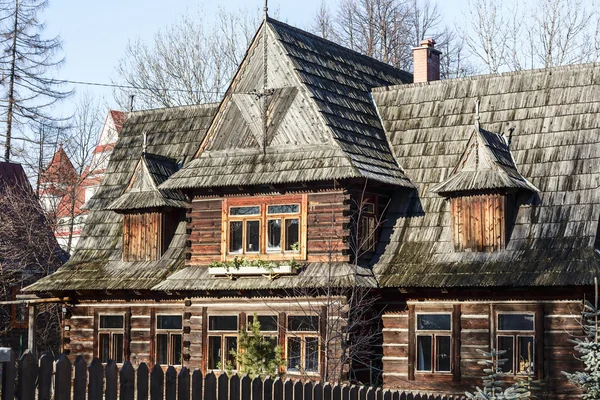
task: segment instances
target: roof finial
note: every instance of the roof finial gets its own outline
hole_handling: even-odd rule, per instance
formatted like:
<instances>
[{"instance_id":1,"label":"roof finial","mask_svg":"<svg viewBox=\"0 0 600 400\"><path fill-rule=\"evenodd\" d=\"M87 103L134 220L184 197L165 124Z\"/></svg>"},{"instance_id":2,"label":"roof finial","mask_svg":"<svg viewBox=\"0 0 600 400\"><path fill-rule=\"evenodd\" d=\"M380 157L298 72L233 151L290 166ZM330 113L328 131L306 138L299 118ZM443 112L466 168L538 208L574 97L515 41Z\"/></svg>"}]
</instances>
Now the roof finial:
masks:
<instances>
[{"instance_id":1,"label":"roof finial","mask_svg":"<svg viewBox=\"0 0 600 400\"><path fill-rule=\"evenodd\" d=\"M474 100L475 104L475 125L478 130L479 130L480 126L480 102L479 98L478 98Z\"/></svg>"},{"instance_id":2,"label":"roof finial","mask_svg":"<svg viewBox=\"0 0 600 400\"><path fill-rule=\"evenodd\" d=\"M142 152L145 154L147 151L147 133L144 132L143 135L143 143Z\"/></svg>"},{"instance_id":3,"label":"roof finial","mask_svg":"<svg viewBox=\"0 0 600 400\"><path fill-rule=\"evenodd\" d=\"M264 7L264 20L266 21L268 18L268 0L265 0Z\"/></svg>"}]
</instances>

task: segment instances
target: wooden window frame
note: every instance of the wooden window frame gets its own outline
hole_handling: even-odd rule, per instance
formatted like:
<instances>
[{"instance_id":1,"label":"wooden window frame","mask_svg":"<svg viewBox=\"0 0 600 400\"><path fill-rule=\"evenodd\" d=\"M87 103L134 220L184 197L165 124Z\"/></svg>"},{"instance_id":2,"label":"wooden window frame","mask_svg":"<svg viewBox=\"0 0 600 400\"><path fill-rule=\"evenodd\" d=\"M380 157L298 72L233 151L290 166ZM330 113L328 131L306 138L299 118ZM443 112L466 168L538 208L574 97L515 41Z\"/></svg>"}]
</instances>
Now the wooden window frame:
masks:
<instances>
[{"instance_id":1,"label":"wooden window frame","mask_svg":"<svg viewBox=\"0 0 600 400\"><path fill-rule=\"evenodd\" d=\"M236 350L239 351L239 334L241 318L239 314L230 313L216 314L207 314L207 330L206 339L207 343L206 348L206 371L215 371L220 372L225 371L227 355L223 353L227 347L226 346L226 338L236 337ZM232 317L236 316L236 330L210 330L210 317ZM220 337L221 347L220 364L220 368L210 368L210 355L211 351L210 342L210 337ZM238 365L233 365L233 371L237 371L239 367Z\"/></svg>"},{"instance_id":2,"label":"wooden window frame","mask_svg":"<svg viewBox=\"0 0 600 400\"><path fill-rule=\"evenodd\" d=\"M453 375L454 367L454 352L453 333L454 329L453 312L435 312L420 311L415 312L414 323L414 330L415 362L414 367L416 375L417 374ZM418 329L418 321L420 315L445 315L449 317L450 323L450 330L444 330ZM448 337L450 344L449 359L450 365L450 369L446 371L438 371L436 367L437 363L437 337ZM418 362L419 354L418 343L419 337L431 337L431 347L432 351L431 358L431 370L418 370Z\"/></svg>"},{"instance_id":3,"label":"wooden window frame","mask_svg":"<svg viewBox=\"0 0 600 400\"><path fill-rule=\"evenodd\" d=\"M26 303L24 301L23 303L13 304L11 306L11 325L12 329L28 329L28 321L29 311ZM16 287L11 288L11 300L17 300L17 295L22 288ZM23 315L23 319L19 321L19 314ZM24 311L21 314L20 308Z\"/></svg>"},{"instance_id":4,"label":"wooden window frame","mask_svg":"<svg viewBox=\"0 0 600 400\"><path fill-rule=\"evenodd\" d=\"M322 348L320 331L321 318L319 315L295 314L291 313L286 315L286 319L285 352L284 351L285 364L284 368L286 373L292 375L320 376L321 372ZM295 317L317 317L318 321L317 326L314 331L293 331L289 329L289 319ZM301 368L297 370L288 368L289 342L291 338L299 338L301 346L300 351ZM306 338L313 338L317 340L317 371L306 371Z\"/></svg>"},{"instance_id":5,"label":"wooden window frame","mask_svg":"<svg viewBox=\"0 0 600 400\"><path fill-rule=\"evenodd\" d=\"M126 312L120 313L102 313L98 314L98 325L96 334L98 339L98 357L105 365L110 360L114 361L118 364L123 364L126 360ZM120 316L123 320L123 324L122 328L102 328L101 325L102 317L109 317L112 316ZM102 347L102 342L101 338L104 334L109 336L109 359L103 362ZM111 358L115 356L117 349L114 347L115 345L114 335L119 335L122 337L121 357L121 361Z\"/></svg>"},{"instance_id":6,"label":"wooden window frame","mask_svg":"<svg viewBox=\"0 0 600 400\"><path fill-rule=\"evenodd\" d=\"M539 334L543 334L537 331L537 317L536 312L530 311L500 311L495 312L495 335L494 340L495 348L499 350L500 348L499 341L500 337L510 337L513 341L513 356L512 354L513 364L511 367L511 371L506 371L507 367L506 363L502 367L502 373L507 375L526 376L526 372L519 371L519 338L524 337L533 338L532 349L532 356L531 360L533 361L532 376L536 376L538 369L538 356L536 348ZM533 317L532 330L500 330L499 320L501 315L529 315Z\"/></svg>"},{"instance_id":7,"label":"wooden window frame","mask_svg":"<svg viewBox=\"0 0 600 400\"><path fill-rule=\"evenodd\" d=\"M365 209L360 212L360 219L358 228L359 252L358 257L371 254L376 251L378 240L377 218L378 216L378 197L369 197L362 202L362 205ZM364 225L367 220L372 220L373 224L372 231L368 232L367 235L369 237L368 241L365 241L363 230ZM373 211L371 212L366 210L368 204L373 206Z\"/></svg>"},{"instance_id":8,"label":"wooden window frame","mask_svg":"<svg viewBox=\"0 0 600 400\"><path fill-rule=\"evenodd\" d=\"M221 261L226 261L241 257L249 259L278 260L306 260L307 254L307 216L308 198L306 194L298 195L264 196L237 198L224 198L222 202L222 228ZM281 252L267 251L268 220L281 219L283 223L281 237ZM299 219L299 246L298 251L285 251L285 219ZM260 221L259 252L246 252L246 228L246 221L256 221ZM242 253L230 253L230 221L242 221ZM268 206L287 204L296 204L300 205L298 213L280 214L267 214ZM249 216L230 216L231 207L260 206L260 214Z\"/></svg>"},{"instance_id":9,"label":"wooden window frame","mask_svg":"<svg viewBox=\"0 0 600 400\"><path fill-rule=\"evenodd\" d=\"M154 323L155 327L155 343L156 341L155 356L156 364L163 366L179 366L183 365L183 315L179 314L165 313L156 314ZM182 327L181 329L162 329L158 327L158 319L162 316L170 316L168 317L176 316L181 317ZM161 335L167 335L167 363L162 365L159 361L159 343L158 336ZM181 353L179 362L174 361L174 354L172 346L172 341L173 335L179 335L181 343L180 346Z\"/></svg>"}]
</instances>

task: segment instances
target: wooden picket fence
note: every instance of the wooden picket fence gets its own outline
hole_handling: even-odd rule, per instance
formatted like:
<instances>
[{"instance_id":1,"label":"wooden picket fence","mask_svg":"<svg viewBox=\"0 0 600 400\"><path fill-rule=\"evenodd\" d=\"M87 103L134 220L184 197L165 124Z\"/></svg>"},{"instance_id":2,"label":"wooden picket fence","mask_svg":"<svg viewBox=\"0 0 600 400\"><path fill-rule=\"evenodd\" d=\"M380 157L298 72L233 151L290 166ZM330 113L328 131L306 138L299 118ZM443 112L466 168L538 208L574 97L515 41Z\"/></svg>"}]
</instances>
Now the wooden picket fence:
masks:
<instances>
[{"instance_id":1,"label":"wooden picket fence","mask_svg":"<svg viewBox=\"0 0 600 400\"><path fill-rule=\"evenodd\" d=\"M96 357L88 366L83 357L79 356L72 365L68 357L62 354L55 363L50 355L42 355L38 362L30 352L26 352L17 362L12 354L12 361L2 363L2 377L1 400L87 400L160 400L457 400L465 397L414 394L401 391L352 385L343 385L279 378L251 379L247 376L240 377L236 374L229 377L225 374L216 375L212 372L204 376L200 370L192 371L184 367L178 371L170 365L165 373L160 366L156 365L150 370L146 364L142 362L135 370L130 362L125 362L119 370L115 362L108 362L105 366Z\"/></svg>"}]
</instances>

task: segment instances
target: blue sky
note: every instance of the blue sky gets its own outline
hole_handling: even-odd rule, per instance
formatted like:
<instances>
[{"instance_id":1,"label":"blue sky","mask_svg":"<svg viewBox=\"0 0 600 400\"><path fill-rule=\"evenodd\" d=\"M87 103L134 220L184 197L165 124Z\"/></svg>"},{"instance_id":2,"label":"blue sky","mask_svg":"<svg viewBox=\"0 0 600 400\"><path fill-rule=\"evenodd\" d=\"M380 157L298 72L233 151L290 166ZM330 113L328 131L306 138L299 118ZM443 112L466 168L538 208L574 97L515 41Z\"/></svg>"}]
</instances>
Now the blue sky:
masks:
<instances>
[{"instance_id":1,"label":"blue sky","mask_svg":"<svg viewBox=\"0 0 600 400\"><path fill-rule=\"evenodd\" d=\"M50 0L50 5L43 15L47 25L46 35L59 34L62 39L66 63L57 74L56 78L78 81L109 83L115 76L115 67L123 53L128 40L134 40L139 37L143 40L151 40L154 33L160 28L168 25L187 12L195 13L199 7L208 18L212 15L216 15L218 7L235 11L241 7L254 8L262 8L264 0L222 0L218 1L196 0L107 0L101 1L79 0ZM314 14L322 0L283 1L269 0L269 9L279 9L279 19L301 28L307 28L311 23ZM107 107L114 107L111 89L77 85L77 93L88 92L98 97L104 97L103 104ZM446 14L448 24L454 20L467 0L455 0L449 1L439 0L439 6ZM76 98L72 98L58 107L65 113L69 113Z\"/></svg>"}]
</instances>

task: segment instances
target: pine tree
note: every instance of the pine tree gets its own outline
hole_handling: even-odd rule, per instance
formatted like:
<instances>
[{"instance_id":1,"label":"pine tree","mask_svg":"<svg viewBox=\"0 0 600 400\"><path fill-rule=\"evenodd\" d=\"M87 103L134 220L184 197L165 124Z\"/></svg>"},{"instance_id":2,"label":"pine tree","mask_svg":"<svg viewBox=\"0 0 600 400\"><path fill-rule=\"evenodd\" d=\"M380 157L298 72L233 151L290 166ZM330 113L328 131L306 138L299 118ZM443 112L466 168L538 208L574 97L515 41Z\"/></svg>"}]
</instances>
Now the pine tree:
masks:
<instances>
[{"instance_id":1,"label":"pine tree","mask_svg":"<svg viewBox=\"0 0 600 400\"><path fill-rule=\"evenodd\" d=\"M579 339L571 340L575 344L575 350L580 354L580 359L583 363L585 367L584 371L572 373L562 372L570 381L581 388L583 392L582 399L600 399L600 363L599 320L600 312L598 309L598 287L597 278L595 278L595 299L594 304L586 300L584 304L584 309L582 313L583 325L583 330L586 336L584 339Z\"/></svg>"}]
</instances>

